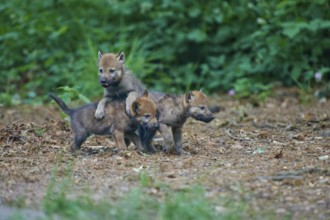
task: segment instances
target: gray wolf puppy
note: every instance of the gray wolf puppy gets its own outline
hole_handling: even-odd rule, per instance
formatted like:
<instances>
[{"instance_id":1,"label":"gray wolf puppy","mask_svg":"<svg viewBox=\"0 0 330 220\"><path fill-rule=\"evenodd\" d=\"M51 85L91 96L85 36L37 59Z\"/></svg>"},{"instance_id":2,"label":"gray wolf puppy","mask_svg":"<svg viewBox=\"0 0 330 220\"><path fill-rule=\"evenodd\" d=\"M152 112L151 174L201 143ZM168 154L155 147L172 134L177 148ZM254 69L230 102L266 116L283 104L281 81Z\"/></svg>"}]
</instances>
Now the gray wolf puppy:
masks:
<instances>
[{"instance_id":1,"label":"gray wolf puppy","mask_svg":"<svg viewBox=\"0 0 330 220\"><path fill-rule=\"evenodd\" d=\"M71 109L58 97L50 93L49 95L71 119L71 127L74 133L73 142L71 146L71 152L81 148L80 147L90 134L103 135L111 135L114 139L119 149L124 149L132 141L140 151L144 149L139 137L134 132L140 127L147 130L158 129L157 112L157 106L148 96L146 90L143 96L139 96L133 93L127 97L126 101L115 101L110 103L105 106L105 115L102 121L95 119L94 115L97 105L97 103L88 104L75 109Z\"/></svg>"},{"instance_id":2,"label":"gray wolf puppy","mask_svg":"<svg viewBox=\"0 0 330 220\"><path fill-rule=\"evenodd\" d=\"M144 88L140 81L132 75L130 71L125 69L124 64L125 60L125 56L123 52L121 52L118 54L108 53L103 55L99 50L98 55L98 70L99 82L104 89L104 97L98 104L95 114L95 119L102 119L105 114L105 104L112 101L125 99L130 92L134 91L141 95L143 94Z\"/></svg>"},{"instance_id":3,"label":"gray wolf puppy","mask_svg":"<svg viewBox=\"0 0 330 220\"><path fill-rule=\"evenodd\" d=\"M157 103L159 115L159 130L163 137L165 142L165 145L163 149L164 152L168 152L174 147L177 154L180 155L186 153L182 148L182 128L187 119L191 117L197 120L208 123L214 119L214 117L208 106L208 99L206 95L200 91L189 91L185 95L177 96L155 92L150 93L149 97ZM152 139L149 140L151 143Z\"/></svg>"}]
</instances>

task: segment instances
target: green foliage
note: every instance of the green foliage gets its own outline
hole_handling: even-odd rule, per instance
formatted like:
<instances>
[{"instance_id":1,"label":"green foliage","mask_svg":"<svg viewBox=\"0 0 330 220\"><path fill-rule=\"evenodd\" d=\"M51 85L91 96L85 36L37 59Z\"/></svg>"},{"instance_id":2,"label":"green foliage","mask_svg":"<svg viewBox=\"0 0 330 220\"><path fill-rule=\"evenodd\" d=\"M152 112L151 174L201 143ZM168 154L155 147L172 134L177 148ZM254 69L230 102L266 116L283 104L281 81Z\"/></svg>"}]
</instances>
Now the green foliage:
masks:
<instances>
[{"instance_id":1,"label":"green foliage","mask_svg":"<svg viewBox=\"0 0 330 220\"><path fill-rule=\"evenodd\" d=\"M225 91L231 88L242 87L242 80L249 80L249 86L244 86L243 95L266 90L268 85L275 81L280 81L285 85L305 84L313 78L313 73L326 69L329 74L330 32L330 19L329 2L325 0L308 1L304 0L290 1L286 0L264 1L255 1L239 0L229 1L217 0L204 2L200 1L146 0L116 0L80 1L48 0L31 2L14 0L4 0L0 7L0 19L5 22L0 23L1 74L0 103L7 105L12 103L12 97L16 94L16 99L29 103L40 99L44 100L49 91L64 86L73 87L91 99L101 98L103 89L97 84L97 50L104 52L115 52L124 51L127 56L127 65L148 87L158 90L174 92L183 92L189 89L203 89L208 92L217 91Z\"/></svg>"},{"instance_id":2,"label":"green foliage","mask_svg":"<svg viewBox=\"0 0 330 220\"><path fill-rule=\"evenodd\" d=\"M159 219L170 219L174 220L189 219L216 219L217 217L209 201L205 200L204 195L204 191L200 188L196 187L186 191L180 192L171 196L166 197L165 201L162 205L160 209L160 216L163 216Z\"/></svg>"},{"instance_id":3,"label":"green foliage","mask_svg":"<svg viewBox=\"0 0 330 220\"><path fill-rule=\"evenodd\" d=\"M161 219L236 219L249 216L243 213L247 206L242 202L237 202L231 199L219 199L213 200L206 197L206 192L202 187L196 186L177 191L166 187L159 188L164 196L159 197L148 193L148 189L151 187L150 180L145 181L147 174L143 172L144 176L141 176L141 187L131 190L127 193L118 197L113 194L116 199L103 198L98 201L93 201L92 196L88 188L78 193L74 187L73 173L72 168L73 162L69 162L68 166L62 167L56 164L48 184L48 188L42 204L42 208L47 217L52 219L53 217L63 219L121 219L125 220L134 219ZM224 211L218 213L215 208L217 206L223 207Z\"/></svg>"},{"instance_id":4,"label":"green foliage","mask_svg":"<svg viewBox=\"0 0 330 220\"><path fill-rule=\"evenodd\" d=\"M78 99L82 101L86 104L91 102L91 100L87 98L87 97L83 95L76 89L72 87L65 86L57 88L61 91L59 92L63 94L63 98L64 102L68 103L69 102L73 99Z\"/></svg>"},{"instance_id":5,"label":"green foliage","mask_svg":"<svg viewBox=\"0 0 330 220\"><path fill-rule=\"evenodd\" d=\"M49 217L54 216L60 216L65 219L120 219L124 220L137 219L137 220L154 219L236 219L244 216L243 211L240 206L233 205L230 203L223 204L229 209L221 215L215 212L214 206L204 195L205 191L198 187L194 187L185 191L174 192L172 191L168 192L164 199L157 198L147 194L140 189L136 189L132 190L124 196L114 201L108 199L104 199L97 202L91 200L90 196L80 196L77 198L68 198L67 191L56 191L56 196L51 199L46 195L44 210Z\"/></svg>"}]
</instances>

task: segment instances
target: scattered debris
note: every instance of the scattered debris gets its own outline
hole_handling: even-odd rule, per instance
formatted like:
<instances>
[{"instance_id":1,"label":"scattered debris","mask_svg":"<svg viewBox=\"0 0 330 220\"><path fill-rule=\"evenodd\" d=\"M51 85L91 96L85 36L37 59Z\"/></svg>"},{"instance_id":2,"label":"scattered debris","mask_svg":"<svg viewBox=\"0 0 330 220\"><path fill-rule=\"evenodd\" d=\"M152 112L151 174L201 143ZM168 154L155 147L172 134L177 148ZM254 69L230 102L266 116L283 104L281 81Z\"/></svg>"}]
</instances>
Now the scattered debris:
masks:
<instances>
[{"instance_id":1,"label":"scattered debris","mask_svg":"<svg viewBox=\"0 0 330 220\"><path fill-rule=\"evenodd\" d=\"M165 141L157 136L153 143L159 153L148 155L138 152L132 146L118 153L114 141L104 136L95 136L88 139L81 148L83 153L74 156L68 151L72 138L72 133L68 123L60 119L58 108L40 107L38 111L30 107L15 106L11 109L0 108L0 115L4 115L0 123L0 200L5 205L14 204L21 196L28 207L42 203L49 181L54 173L59 181L71 173L74 184L72 193L86 192L86 185L95 198L111 197L124 194L143 183L145 192L157 197L166 194L167 189L183 189L196 185L201 185L215 197L232 198L238 202L249 200L249 209L257 211L268 207L283 219L288 212L295 218L328 219L329 214L328 196L330 180L329 158L330 154L330 119L330 102L320 103L316 101L302 105L298 102L299 96L286 94L280 97L269 97L257 107L249 104L247 100L237 100L230 97L215 97L209 101L219 103L227 108L216 114L216 119L211 123L206 124L189 119L183 129L183 147L191 156L177 156L174 151L170 154L166 154L161 151ZM220 204L215 204L215 208L220 214L227 211ZM314 201L323 201L321 206ZM292 208L299 206L299 210Z\"/></svg>"}]
</instances>

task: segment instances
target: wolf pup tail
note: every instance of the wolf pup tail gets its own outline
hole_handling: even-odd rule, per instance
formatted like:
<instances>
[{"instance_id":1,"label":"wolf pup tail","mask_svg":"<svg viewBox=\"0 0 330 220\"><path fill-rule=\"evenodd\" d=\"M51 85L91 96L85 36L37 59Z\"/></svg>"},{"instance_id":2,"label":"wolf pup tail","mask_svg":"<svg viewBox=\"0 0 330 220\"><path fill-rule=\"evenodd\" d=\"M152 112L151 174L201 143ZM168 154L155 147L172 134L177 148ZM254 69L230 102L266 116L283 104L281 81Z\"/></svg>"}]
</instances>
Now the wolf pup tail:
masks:
<instances>
[{"instance_id":1,"label":"wolf pup tail","mask_svg":"<svg viewBox=\"0 0 330 220\"><path fill-rule=\"evenodd\" d=\"M63 102L64 101L55 95L51 93L49 93L49 96L59 105L63 112L64 111L67 115L71 116L73 112L73 110L69 108L68 107L68 106Z\"/></svg>"}]
</instances>

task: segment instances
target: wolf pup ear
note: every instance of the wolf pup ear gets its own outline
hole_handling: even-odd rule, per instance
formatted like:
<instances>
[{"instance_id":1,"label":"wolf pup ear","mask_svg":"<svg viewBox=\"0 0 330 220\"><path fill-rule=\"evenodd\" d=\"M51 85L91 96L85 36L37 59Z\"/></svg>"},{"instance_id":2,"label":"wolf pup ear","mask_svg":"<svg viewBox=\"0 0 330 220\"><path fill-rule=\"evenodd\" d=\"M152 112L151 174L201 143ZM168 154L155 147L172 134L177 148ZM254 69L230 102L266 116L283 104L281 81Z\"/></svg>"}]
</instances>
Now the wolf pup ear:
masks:
<instances>
[{"instance_id":1,"label":"wolf pup ear","mask_svg":"<svg viewBox=\"0 0 330 220\"><path fill-rule=\"evenodd\" d=\"M132 108L133 111L136 115L139 111L139 104L136 100L134 103L133 101Z\"/></svg>"},{"instance_id":2,"label":"wolf pup ear","mask_svg":"<svg viewBox=\"0 0 330 220\"><path fill-rule=\"evenodd\" d=\"M98 51L98 59L100 62L101 57L102 59L102 55L101 51Z\"/></svg>"},{"instance_id":3,"label":"wolf pup ear","mask_svg":"<svg viewBox=\"0 0 330 220\"><path fill-rule=\"evenodd\" d=\"M125 61L125 55L123 51L121 51L117 56L117 58L120 62L121 63L123 64Z\"/></svg>"},{"instance_id":4,"label":"wolf pup ear","mask_svg":"<svg viewBox=\"0 0 330 220\"><path fill-rule=\"evenodd\" d=\"M186 103L190 103L194 95L193 94L191 91L188 91L185 96L185 99Z\"/></svg>"},{"instance_id":5,"label":"wolf pup ear","mask_svg":"<svg viewBox=\"0 0 330 220\"><path fill-rule=\"evenodd\" d=\"M144 90L143 97L147 97L148 99L148 90Z\"/></svg>"}]
</instances>

